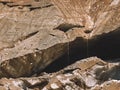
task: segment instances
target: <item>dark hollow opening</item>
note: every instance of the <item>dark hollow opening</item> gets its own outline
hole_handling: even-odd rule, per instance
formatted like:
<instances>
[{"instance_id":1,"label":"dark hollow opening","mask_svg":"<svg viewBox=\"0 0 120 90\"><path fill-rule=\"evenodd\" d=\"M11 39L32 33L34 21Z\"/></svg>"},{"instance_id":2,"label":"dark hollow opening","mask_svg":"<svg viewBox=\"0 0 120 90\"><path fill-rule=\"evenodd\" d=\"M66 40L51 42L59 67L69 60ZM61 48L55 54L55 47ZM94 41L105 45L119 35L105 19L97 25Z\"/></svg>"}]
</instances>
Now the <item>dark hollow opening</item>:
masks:
<instances>
[{"instance_id":1,"label":"dark hollow opening","mask_svg":"<svg viewBox=\"0 0 120 90\"><path fill-rule=\"evenodd\" d=\"M56 60L42 71L49 73L54 72L55 72L75 62L78 60L89 57L96 56L97 56L97 57L109 62L116 62L120 61L120 33L120 28L118 28L119 30L114 31L107 34L101 35L96 38L93 39L88 41L88 42L80 38L77 38L73 43L72 41L69 45L69 52L65 52L67 53Z\"/></svg>"},{"instance_id":2,"label":"dark hollow opening","mask_svg":"<svg viewBox=\"0 0 120 90\"><path fill-rule=\"evenodd\" d=\"M64 24L61 24L57 27L54 29L58 29L64 32L66 32L71 29L74 28L81 28L85 26L76 25L67 23L62 23Z\"/></svg>"},{"instance_id":3,"label":"dark hollow opening","mask_svg":"<svg viewBox=\"0 0 120 90\"><path fill-rule=\"evenodd\" d=\"M84 32L87 34L91 33L92 30L85 30Z\"/></svg>"},{"instance_id":4,"label":"dark hollow opening","mask_svg":"<svg viewBox=\"0 0 120 90\"><path fill-rule=\"evenodd\" d=\"M120 28L118 28L118 30L111 32L107 34L102 35L95 39L90 41L88 53L89 53L89 56L97 56L102 59L104 60L117 61L115 60L119 61L120 55Z\"/></svg>"}]
</instances>

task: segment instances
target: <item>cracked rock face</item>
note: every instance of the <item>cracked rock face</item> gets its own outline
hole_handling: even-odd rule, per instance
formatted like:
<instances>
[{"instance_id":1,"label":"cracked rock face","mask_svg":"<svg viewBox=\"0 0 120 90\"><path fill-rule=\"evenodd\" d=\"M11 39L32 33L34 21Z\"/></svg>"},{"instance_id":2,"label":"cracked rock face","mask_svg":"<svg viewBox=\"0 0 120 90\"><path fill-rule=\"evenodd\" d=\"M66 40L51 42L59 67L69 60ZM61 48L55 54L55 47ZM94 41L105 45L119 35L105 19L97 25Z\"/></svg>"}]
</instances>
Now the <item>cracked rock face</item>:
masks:
<instances>
[{"instance_id":1,"label":"cracked rock face","mask_svg":"<svg viewBox=\"0 0 120 90\"><path fill-rule=\"evenodd\" d=\"M111 58L111 62L105 61L98 58L92 56L98 56L99 51L107 56L107 53L113 52L119 57L118 52L114 52L119 50L119 44L120 36L119 38L120 30L120 0L0 0L0 90L120 90L120 68L119 59L115 63ZM49 73L45 73L44 70L45 68L58 59L62 57L61 61L67 60L64 56L67 52L67 59L71 60L72 59L76 61L76 57L70 59L71 51L74 57L75 50L77 53L77 50L81 50L79 54L80 59L75 63L65 67L62 69L55 72ZM59 65L62 66L62 64L60 61ZM84 55L84 50L87 55ZM113 55L114 59L117 58ZM79 60L84 57L85 59ZM108 47L106 51L106 46ZM52 67L53 69L57 67ZM110 53L109 58L111 54Z\"/></svg>"}]
</instances>

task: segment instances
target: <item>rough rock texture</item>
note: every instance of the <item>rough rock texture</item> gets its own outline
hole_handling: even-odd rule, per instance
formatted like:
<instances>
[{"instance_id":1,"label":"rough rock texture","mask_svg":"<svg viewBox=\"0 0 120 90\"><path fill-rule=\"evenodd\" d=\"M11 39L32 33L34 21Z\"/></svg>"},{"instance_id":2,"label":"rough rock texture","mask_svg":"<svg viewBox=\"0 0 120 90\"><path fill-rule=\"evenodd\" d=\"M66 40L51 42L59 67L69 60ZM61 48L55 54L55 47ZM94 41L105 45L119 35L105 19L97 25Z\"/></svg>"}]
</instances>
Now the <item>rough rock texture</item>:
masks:
<instances>
[{"instance_id":1,"label":"rough rock texture","mask_svg":"<svg viewBox=\"0 0 120 90\"><path fill-rule=\"evenodd\" d=\"M67 23L75 24L80 25L84 27L85 28L81 29L87 33L89 33L88 38L87 36L88 39L93 37L97 35L100 35L104 33L107 33L116 29L120 27L120 0L52 0L59 9L63 14L62 16L65 18Z\"/></svg>"},{"instance_id":2,"label":"rough rock texture","mask_svg":"<svg viewBox=\"0 0 120 90\"><path fill-rule=\"evenodd\" d=\"M53 32L53 28L57 25L62 22L62 18L61 20L57 15L58 12L57 12L55 7L50 3L45 2L48 4L42 4L44 3L38 4L40 8L36 8L32 10L30 9L33 8L34 8L34 6L30 6L26 7L27 6L20 7L18 6L10 7L5 4L0 3L0 37L1 35L0 42L0 64L1 62L0 69L0 77L1 77L5 76L10 77L29 76L30 75L34 72L38 71L40 68L40 70L46 66L54 60L63 54L65 51L67 37L66 37L65 33L57 30ZM50 13L50 12L54 12L55 13Z\"/></svg>"},{"instance_id":3,"label":"rough rock texture","mask_svg":"<svg viewBox=\"0 0 120 90\"><path fill-rule=\"evenodd\" d=\"M77 45L81 50L83 46L87 48L89 40L89 45L93 45L93 49L96 42L98 42L101 37L105 38L112 35L116 36L118 42L120 39L119 35L120 33L120 0L0 0L0 79L0 90L120 90L120 63L108 63L101 60L99 58L93 57L79 61L57 72L49 74L45 73L41 73L40 75L36 75L36 73L39 73L52 62L61 57L70 49L69 45L71 45L71 48L76 48ZM88 47L86 52L88 55ZM105 47L100 49L106 49ZM118 46L113 47L119 47L119 43ZM103 42L107 42L109 40ZM22 78L27 77L29 78Z\"/></svg>"},{"instance_id":4,"label":"rough rock texture","mask_svg":"<svg viewBox=\"0 0 120 90\"><path fill-rule=\"evenodd\" d=\"M49 74L45 73L42 75L38 77L25 78L11 79L13 78L8 79L6 78L2 78L0 81L0 90L36 90L120 90L120 83L119 78L120 80L120 74L117 73L120 73L120 64L118 63L109 63L105 62L100 59L96 57L92 57L90 58L84 59L73 64L65 68L64 69L54 73Z\"/></svg>"},{"instance_id":5,"label":"rough rock texture","mask_svg":"<svg viewBox=\"0 0 120 90\"><path fill-rule=\"evenodd\" d=\"M0 37L1 35L0 42L0 77L5 77L3 76L11 77L28 76L35 72L41 70L56 59L64 54L67 50L67 43L70 42L74 41L77 37L85 39L89 39L94 36L115 30L120 26L119 23L120 22L119 18L120 14L119 12L120 8L120 4L119 0L106 0L102 1L98 0L94 1L89 0L85 2L82 0L73 0L64 2L64 0L52 0L52 2L48 0L42 0L38 1L30 0L1 0L0 7ZM58 6L63 13L62 13L54 6ZM75 6L71 4L72 2L76 5L76 9ZM70 19L69 17L68 13L71 13ZM66 11L66 6L68 6L68 10ZM80 8L77 7L81 4ZM65 17L62 15L65 14ZM62 6L60 5L64 5L64 7ZM68 22L66 20L67 18ZM27 66L28 68L25 67Z\"/></svg>"}]
</instances>

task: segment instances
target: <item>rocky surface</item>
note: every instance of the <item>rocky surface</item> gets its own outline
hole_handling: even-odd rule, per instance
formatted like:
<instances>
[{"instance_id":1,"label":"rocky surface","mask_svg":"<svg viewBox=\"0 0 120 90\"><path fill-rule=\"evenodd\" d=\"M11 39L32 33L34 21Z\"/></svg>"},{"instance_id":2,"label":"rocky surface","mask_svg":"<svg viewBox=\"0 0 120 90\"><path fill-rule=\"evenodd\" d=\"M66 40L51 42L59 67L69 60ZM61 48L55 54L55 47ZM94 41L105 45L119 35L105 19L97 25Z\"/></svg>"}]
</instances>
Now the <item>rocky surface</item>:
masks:
<instances>
[{"instance_id":1,"label":"rocky surface","mask_svg":"<svg viewBox=\"0 0 120 90\"><path fill-rule=\"evenodd\" d=\"M89 39L95 36L100 35L104 33L107 33L116 29L119 28L120 24L119 21L120 23L120 0L85 0L87 1L83 0L52 0L59 9L63 14L63 15L61 16L65 18L67 23L75 24L76 26L76 24L85 27L81 29L88 34L87 37Z\"/></svg>"},{"instance_id":2,"label":"rocky surface","mask_svg":"<svg viewBox=\"0 0 120 90\"><path fill-rule=\"evenodd\" d=\"M79 61L61 70L54 73L48 74L50 73L44 73L39 75L36 73L39 73L51 63L61 57L67 52L68 56L70 55L69 50L77 51L78 49L83 50L79 55L80 58L83 52L86 51L86 57L91 56L97 56L97 54L88 55L89 47L93 53L98 53L96 52L98 49L94 47L101 45L98 43L103 43L102 48L98 47L100 51L103 49L103 54L106 48L104 43L108 43L107 47L111 50L111 48L118 48L115 50L119 50L119 43L120 36L119 38L120 30L120 0L0 0L0 79L0 90L53 90L100 90L119 90L120 81L119 80L120 74L119 70L120 66L119 63L108 63L101 60L99 58L93 57ZM120 56L115 52L111 51L118 55L117 58ZM114 45L112 42L114 41L116 41ZM110 47L109 42L111 42L111 46ZM83 46L87 48L84 50ZM97 50L92 49L90 48L95 48ZM115 39L109 39L113 37Z\"/></svg>"},{"instance_id":3,"label":"rocky surface","mask_svg":"<svg viewBox=\"0 0 120 90\"><path fill-rule=\"evenodd\" d=\"M46 7L46 4L39 4L39 8L40 6L42 8L36 9L31 11L30 8L33 6L24 7L24 6L20 8L19 6L10 7L1 3L0 6L1 9L0 14L0 29L1 27L0 34L1 35L0 42L0 64L1 62L0 69L0 77L6 76L9 77L30 76L35 70L35 72L40 69L45 68L47 65L60 56L65 52L66 43L65 43L67 38L65 34L65 33L62 32L57 30L53 32L53 28L57 25L63 21L58 17L57 16L57 12L54 6L53 6L49 3L47 6L49 7ZM55 13L50 13L50 12L54 12Z\"/></svg>"},{"instance_id":4,"label":"rocky surface","mask_svg":"<svg viewBox=\"0 0 120 90\"><path fill-rule=\"evenodd\" d=\"M15 79L9 78L11 79L3 78L0 81L0 90L120 90L120 80L119 82L120 76L120 64L118 63L109 63L105 62L100 59L96 57L93 57L89 58L78 61L75 63L57 72L49 74L45 73L44 73L37 77L25 78L19 78Z\"/></svg>"}]
</instances>

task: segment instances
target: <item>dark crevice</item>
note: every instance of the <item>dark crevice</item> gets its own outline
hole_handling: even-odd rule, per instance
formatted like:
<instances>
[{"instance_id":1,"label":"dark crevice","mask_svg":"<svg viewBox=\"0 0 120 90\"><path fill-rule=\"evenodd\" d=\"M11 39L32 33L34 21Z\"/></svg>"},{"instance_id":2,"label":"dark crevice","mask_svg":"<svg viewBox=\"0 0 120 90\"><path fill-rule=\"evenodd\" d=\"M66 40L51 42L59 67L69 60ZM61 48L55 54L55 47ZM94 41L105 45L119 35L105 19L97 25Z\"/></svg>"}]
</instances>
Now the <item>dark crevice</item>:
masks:
<instances>
[{"instance_id":1,"label":"dark crevice","mask_svg":"<svg viewBox=\"0 0 120 90\"><path fill-rule=\"evenodd\" d=\"M95 39L92 40L88 43L90 43L89 46L89 55L92 56L97 56L103 59L104 60L108 60L112 61L115 60L120 61L119 57L120 59L120 28L118 28L118 29L107 34L104 34L99 36Z\"/></svg>"},{"instance_id":2,"label":"dark crevice","mask_svg":"<svg viewBox=\"0 0 120 90\"><path fill-rule=\"evenodd\" d=\"M81 28L85 26L71 24L67 23L62 23L64 24L61 24L57 27L54 29L58 29L62 31L66 32L71 29L74 28Z\"/></svg>"},{"instance_id":3,"label":"dark crevice","mask_svg":"<svg viewBox=\"0 0 120 90\"><path fill-rule=\"evenodd\" d=\"M88 34L92 32L92 30L85 30L84 33Z\"/></svg>"},{"instance_id":4,"label":"dark crevice","mask_svg":"<svg viewBox=\"0 0 120 90\"><path fill-rule=\"evenodd\" d=\"M50 4L42 6L37 6L39 5L35 6L32 6L32 4L21 5L12 3L8 3L8 5L6 2L7 6L12 7L20 6L24 7L28 7L30 11L32 11L38 9L47 8L53 6L53 4ZM23 9L21 7L18 9Z\"/></svg>"},{"instance_id":5,"label":"dark crevice","mask_svg":"<svg viewBox=\"0 0 120 90\"><path fill-rule=\"evenodd\" d=\"M86 46L86 40L85 42L82 38L78 38L73 42L69 43L69 47L68 45L69 49L66 53L66 54L62 56L56 60L46 68L42 71L49 73L58 71L71 64L78 60L85 58L83 57L87 57L86 49L87 51Z\"/></svg>"},{"instance_id":6,"label":"dark crevice","mask_svg":"<svg viewBox=\"0 0 120 90\"><path fill-rule=\"evenodd\" d=\"M0 2L1 3L4 5L5 5L9 2Z\"/></svg>"},{"instance_id":7,"label":"dark crevice","mask_svg":"<svg viewBox=\"0 0 120 90\"><path fill-rule=\"evenodd\" d=\"M39 31L35 31L33 32L32 32L29 34L20 38L19 40L22 41L31 37L37 34ZM17 39L17 41L18 41L18 40Z\"/></svg>"},{"instance_id":8,"label":"dark crevice","mask_svg":"<svg viewBox=\"0 0 120 90\"><path fill-rule=\"evenodd\" d=\"M41 0L34 0L35 2L39 2Z\"/></svg>"},{"instance_id":9,"label":"dark crevice","mask_svg":"<svg viewBox=\"0 0 120 90\"><path fill-rule=\"evenodd\" d=\"M100 58L108 62L119 62L120 60L120 28L118 28L118 29L109 33L98 36L96 37L98 38L93 38L93 39L88 41L88 44L87 41L82 39L83 38L78 38L74 41L70 43L69 44L69 49L68 51L70 52L66 52L66 54L62 56L58 59L56 60L45 69L42 71L49 72L47 73L55 72L62 69L67 66L77 61L78 60L89 57L96 56L99 58Z\"/></svg>"},{"instance_id":10,"label":"dark crevice","mask_svg":"<svg viewBox=\"0 0 120 90\"><path fill-rule=\"evenodd\" d=\"M12 7L22 6L25 7L31 7L31 5L29 4L25 5L21 5L14 3L7 3L7 6ZM21 9L23 8L18 8Z\"/></svg>"},{"instance_id":11,"label":"dark crevice","mask_svg":"<svg viewBox=\"0 0 120 90\"><path fill-rule=\"evenodd\" d=\"M53 6L53 4L47 4L42 6L39 4L40 3L39 0L34 1L38 3L37 5L36 3L36 6L33 6L32 3L28 3L24 4L23 2L23 5L17 3L11 2L0 2L1 3L4 5L6 5L10 7L17 7L20 9L23 9L21 8L24 7L28 7L30 11L32 11L38 9L47 8ZM23 6L21 7L18 7L19 6Z\"/></svg>"},{"instance_id":12,"label":"dark crevice","mask_svg":"<svg viewBox=\"0 0 120 90\"><path fill-rule=\"evenodd\" d=\"M32 11L36 9L48 8L49 7L53 6L53 4L49 4L44 6L40 7L42 6L34 7L30 7L30 11Z\"/></svg>"}]
</instances>

